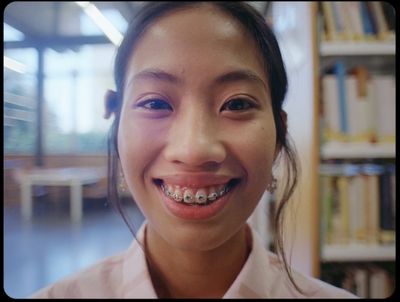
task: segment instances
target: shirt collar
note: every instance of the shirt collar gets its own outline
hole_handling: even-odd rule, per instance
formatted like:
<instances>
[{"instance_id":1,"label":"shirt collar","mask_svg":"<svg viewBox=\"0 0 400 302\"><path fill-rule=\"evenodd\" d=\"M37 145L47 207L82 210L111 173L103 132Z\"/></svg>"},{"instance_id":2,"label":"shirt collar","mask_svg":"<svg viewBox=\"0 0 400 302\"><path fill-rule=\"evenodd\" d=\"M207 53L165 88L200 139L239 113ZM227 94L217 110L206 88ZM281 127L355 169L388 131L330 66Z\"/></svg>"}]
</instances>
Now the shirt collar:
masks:
<instances>
[{"instance_id":1,"label":"shirt collar","mask_svg":"<svg viewBox=\"0 0 400 302\"><path fill-rule=\"evenodd\" d=\"M261 242L261 240L258 235L249 225L246 225L247 238L248 238L251 251L242 269L231 286L222 298L263 298L268 297L268 293L269 289L268 284L271 284L265 279L269 277L264 273L268 271L269 264L265 253L265 249Z\"/></svg>"},{"instance_id":2,"label":"shirt collar","mask_svg":"<svg viewBox=\"0 0 400 302\"><path fill-rule=\"evenodd\" d=\"M146 222L142 224L142 225L136 235L136 240L133 241L125 256L122 272L123 275L122 280L121 290L123 298L157 298L157 295L154 289L148 269L146 258L144 252L144 242L146 227Z\"/></svg>"}]
</instances>

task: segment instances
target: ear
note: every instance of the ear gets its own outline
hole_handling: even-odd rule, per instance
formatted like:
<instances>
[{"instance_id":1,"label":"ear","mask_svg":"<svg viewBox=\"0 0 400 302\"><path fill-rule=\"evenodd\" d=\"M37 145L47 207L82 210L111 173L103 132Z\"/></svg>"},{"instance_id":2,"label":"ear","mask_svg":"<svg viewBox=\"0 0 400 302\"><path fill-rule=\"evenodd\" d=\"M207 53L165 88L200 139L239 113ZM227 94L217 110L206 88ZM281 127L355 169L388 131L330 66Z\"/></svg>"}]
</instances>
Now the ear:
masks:
<instances>
[{"instance_id":1,"label":"ear","mask_svg":"<svg viewBox=\"0 0 400 302\"><path fill-rule=\"evenodd\" d=\"M115 114L118 107L118 99L116 91L108 90L107 91L105 95L105 111L104 118L107 119L109 119L113 112Z\"/></svg>"},{"instance_id":2,"label":"ear","mask_svg":"<svg viewBox=\"0 0 400 302\"><path fill-rule=\"evenodd\" d=\"M283 110L280 111L280 116L282 123L282 127L283 127L282 131L284 135L285 136L286 136L287 130L287 113ZM282 148L282 146L277 139L276 149L275 150L274 157L274 161L275 161L280 152Z\"/></svg>"}]
</instances>

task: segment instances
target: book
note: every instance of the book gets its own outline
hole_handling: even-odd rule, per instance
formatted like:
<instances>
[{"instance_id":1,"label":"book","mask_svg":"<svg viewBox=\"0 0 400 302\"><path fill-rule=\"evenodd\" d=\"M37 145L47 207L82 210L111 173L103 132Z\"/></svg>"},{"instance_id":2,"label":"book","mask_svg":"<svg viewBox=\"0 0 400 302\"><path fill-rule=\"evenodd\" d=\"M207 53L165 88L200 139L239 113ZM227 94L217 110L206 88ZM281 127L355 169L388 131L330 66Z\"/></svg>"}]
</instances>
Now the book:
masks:
<instances>
[{"instance_id":1,"label":"book","mask_svg":"<svg viewBox=\"0 0 400 302\"><path fill-rule=\"evenodd\" d=\"M392 165L388 167L388 168L390 172L391 191L391 195L392 209L394 217L396 217L396 187L397 189L396 182L396 169L394 165Z\"/></svg>"},{"instance_id":2,"label":"book","mask_svg":"<svg viewBox=\"0 0 400 302\"><path fill-rule=\"evenodd\" d=\"M368 78L368 73L364 67L358 67L353 72L355 74L347 75L345 80L346 90L346 98L348 114L346 117L348 120L348 140L354 142L367 142L371 140L373 136L373 125L371 121L369 112L372 105L372 102L367 92Z\"/></svg>"},{"instance_id":3,"label":"book","mask_svg":"<svg viewBox=\"0 0 400 302\"><path fill-rule=\"evenodd\" d=\"M332 1L331 3L332 13L334 20L335 30L337 35L336 38L339 39L343 38L342 33L343 35L343 21L339 12L336 1Z\"/></svg>"},{"instance_id":4,"label":"book","mask_svg":"<svg viewBox=\"0 0 400 302\"><path fill-rule=\"evenodd\" d=\"M396 29L396 12L394 6L392 6L392 4L388 2L381 2L383 12L385 19L386 20L389 32L390 32L394 33Z\"/></svg>"},{"instance_id":5,"label":"book","mask_svg":"<svg viewBox=\"0 0 400 302\"><path fill-rule=\"evenodd\" d=\"M331 227L330 231L328 234L329 244L339 244L346 243L343 237L343 224L341 202L340 198L341 194L339 188L338 177L332 177L332 188L331 211L330 223Z\"/></svg>"},{"instance_id":6,"label":"book","mask_svg":"<svg viewBox=\"0 0 400 302\"><path fill-rule=\"evenodd\" d=\"M379 179L380 191L380 242L383 244L394 243L395 239L395 214L393 205L395 204L394 198L392 195L395 189L391 187L393 185L391 180L394 166L390 165L386 165L382 174Z\"/></svg>"},{"instance_id":7,"label":"book","mask_svg":"<svg viewBox=\"0 0 400 302\"><path fill-rule=\"evenodd\" d=\"M365 5L367 9L368 13L369 17L370 15L371 26L374 36L375 39L378 39L378 27L376 18L374 15L374 11L372 5L370 1L366 2L365 1Z\"/></svg>"},{"instance_id":8,"label":"book","mask_svg":"<svg viewBox=\"0 0 400 302\"><path fill-rule=\"evenodd\" d=\"M361 17L363 27L363 31L366 38L367 39L371 39L375 37L375 33L373 27L371 19L370 11L368 10L367 3L362 1L359 2L360 7Z\"/></svg>"},{"instance_id":9,"label":"book","mask_svg":"<svg viewBox=\"0 0 400 302\"><path fill-rule=\"evenodd\" d=\"M364 164L362 168L366 183L365 189L367 219L367 242L371 244L379 244L380 228L380 218L379 209L380 205L379 186L379 177L383 171L383 167L379 165L371 164Z\"/></svg>"},{"instance_id":10,"label":"book","mask_svg":"<svg viewBox=\"0 0 400 302\"><path fill-rule=\"evenodd\" d=\"M348 126L347 113L346 90L345 80L346 76L346 70L344 62L340 60L337 60L333 67L334 73L336 75L338 83L338 93L339 109L340 125L340 129L341 133L346 134L344 135L348 134Z\"/></svg>"},{"instance_id":11,"label":"book","mask_svg":"<svg viewBox=\"0 0 400 302\"><path fill-rule=\"evenodd\" d=\"M334 227L336 228L337 240L339 244L348 244L350 239L349 232L349 210L348 187L348 176L339 176L337 180L338 192L338 209L336 214L338 215L337 219L337 223Z\"/></svg>"},{"instance_id":12,"label":"book","mask_svg":"<svg viewBox=\"0 0 400 302\"><path fill-rule=\"evenodd\" d=\"M390 75L374 75L371 77L372 82L372 86L373 112L375 112L375 129L378 141L388 143L395 143L396 121L396 89L394 76Z\"/></svg>"},{"instance_id":13,"label":"book","mask_svg":"<svg viewBox=\"0 0 400 302\"><path fill-rule=\"evenodd\" d=\"M368 288L369 288L368 276L368 272L366 268L362 267L356 267L352 270L354 271L353 273L355 285L355 289L354 294L361 298L368 298L369 296Z\"/></svg>"},{"instance_id":14,"label":"book","mask_svg":"<svg viewBox=\"0 0 400 302\"><path fill-rule=\"evenodd\" d=\"M367 218L368 216L366 204L365 187L365 182L363 176L359 174L351 177L349 184L349 215L350 219L349 226L349 231L350 241L353 243L365 243L367 240Z\"/></svg>"},{"instance_id":15,"label":"book","mask_svg":"<svg viewBox=\"0 0 400 302\"><path fill-rule=\"evenodd\" d=\"M358 1L349 1L347 2L343 2L350 17L349 19L353 33L353 39L356 40L363 40L365 39L365 35L364 33L361 12L360 2Z\"/></svg>"},{"instance_id":16,"label":"book","mask_svg":"<svg viewBox=\"0 0 400 302\"><path fill-rule=\"evenodd\" d=\"M384 40L389 38L390 33L389 33L387 21L384 14L382 4L383 3L375 1L371 1L367 3L370 7L376 28L377 34L378 39Z\"/></svg>"},{"instance_id":17,"label":"book","mask_svg":"<svg viewBox=\"0 0 400 302\"><path fill-rule=\"evenodd\" d=\"M369 298L374 299L379 299L386 298L390 297L393 293L394 289L394 280L387 271L377 266L370 266L369 289Z\"/></svg>"},{"instance_id":18,"label":"book","mask_svg":"<svg viewBox=\"0 0 400 302\"><path fill-rule=\"evenodd\" d=\"M342 27L343 33L342 31L343 39L349 41L354 39L354 34L352 26L351 17L348 10L346 5L345 2L339 1L333 3L335 3L335 4L339 13L343 28Z\"/></svg>"},{"instance_id":19,"label":"book","mask_svg":"<svg viewBox=\"0 0 400 302\"><path fill-rule=\"evenodd\" d=\"M321 226L320 238L320 242L324 245L331 242L332 240L331 236L332 232L332 180L331 176L327 175L320 175L320 185L321 183L320 189L321 211L320 228Z\"/></svg>"},{"instance_id":20,"label":"book","mask_svg":"<svg viewBox=\"0 0 400 302\"><path fill-rule=\"evenodd\" d=\"M328 141L337 140L343 140L343 134L341 130L340 122L339 101L339 92L338 81L336 75L330 74L326 74L322 76L322 83L321 81L322 88L322 113L324 121L324 140Z\"/></svg>"},{"instance_id":21,"label":"book","mask_svg":"<svg viewBox=\"0 0 400 302\"><path fill-rule=\"evenodd\" d=\"M337 39L337 35L335 21L333 13L332 2L324 1L322 1L321 6L322 4L322 9L324 17L326 33L325 37L326 35L327 40L335 40Z\"/></svg>"}]
</instances>

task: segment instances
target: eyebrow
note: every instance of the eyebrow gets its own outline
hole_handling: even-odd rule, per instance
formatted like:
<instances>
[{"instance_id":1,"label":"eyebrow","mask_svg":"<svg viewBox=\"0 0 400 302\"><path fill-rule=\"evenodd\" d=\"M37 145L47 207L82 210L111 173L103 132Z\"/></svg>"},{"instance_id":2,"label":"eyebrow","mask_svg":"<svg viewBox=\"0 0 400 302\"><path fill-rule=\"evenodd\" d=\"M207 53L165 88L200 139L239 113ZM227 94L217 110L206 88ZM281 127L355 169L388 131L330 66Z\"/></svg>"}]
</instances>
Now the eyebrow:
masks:
<instances>
[{"instance_id":1,"label":"eyebrow","mask_svg":"<svg viewBox=\"0 0 400 302\"><path fill-rule=\"evenodd\" d=\"M267 85L257 74L250 70L246 69L239 69L237 70L230 71L218 76L213 82L216 84L227 84L240 81L255 82L262 85L267 90ZM183 80L178 77L174 75L157 68L150 68L141 71L133 76L128 85L132 82L138 80L155 80L167 82L174 84L182 84Z\"/></svg>"},{"instance_id":2,"label":"eyebrow","mask_svg":"<svg viewBox=\"0 0 400 302\"><path fill-rule=\"evenodd\" d=\"M173 84L177 84L182 83L182 80L175 76L171 74L160 69L154 68L150 68L141 71L133 76L133 78L131 79L129 84L134 81L143 79L144 80L158 80L172 83Z\"/></svg>"},{"instance_id":3,"label":"eyebrow","mask_svg":"<svg viewBox=\"0 0 400 302\"><path fill-rule=\"evenodd\" d=\"M245 69L241 69L239 70L234 70L223 74L217 77L215 81L218 84L222 84L235 82L244 81L252 82L256 82L260 84L266 89L267 89L267 85L266 84L257 74L250 70Z\"/></svg>"}]
</instances>

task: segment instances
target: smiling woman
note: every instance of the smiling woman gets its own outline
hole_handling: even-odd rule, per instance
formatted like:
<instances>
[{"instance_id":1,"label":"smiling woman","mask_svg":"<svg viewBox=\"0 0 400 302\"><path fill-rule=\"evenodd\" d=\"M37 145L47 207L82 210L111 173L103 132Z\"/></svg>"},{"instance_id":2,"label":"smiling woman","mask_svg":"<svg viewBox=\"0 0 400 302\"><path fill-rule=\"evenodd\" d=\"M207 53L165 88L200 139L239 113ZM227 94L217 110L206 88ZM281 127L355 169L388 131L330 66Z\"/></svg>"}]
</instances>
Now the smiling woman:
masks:
<instances>
[{"instance_id":1,"label":"smiling woman","mask_svg":"<svg viewBox=\"0 0 400 302\"><path fill-rule=\"evenodd\" d=\"M125 252L107 259L84 271L40 291L33 297L86 298L230 298L353 297L349 293L291 270L284 253L281 234L284 210L295 187L297 178L296 157L288 142L285 112L281 108L287 87L286 73L275 37L260 15L248 5L238 2L163 2L146 4L131 24L118 51L115 63L116 92L108 92L106 99L106 117L114 115L109 144L109 197L115 201L126 222L130 225L119 202L117 186L117 175L120 170L133 197L146 219L130 248ZM256 234L247 222L265 190L273 191L277 184L271 170L279 157L283 158L289 178L281 180L284 189L275 220L278 256L265 250Z\"/></svg>"}]
</instances>

